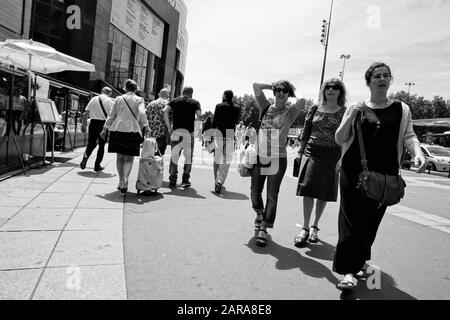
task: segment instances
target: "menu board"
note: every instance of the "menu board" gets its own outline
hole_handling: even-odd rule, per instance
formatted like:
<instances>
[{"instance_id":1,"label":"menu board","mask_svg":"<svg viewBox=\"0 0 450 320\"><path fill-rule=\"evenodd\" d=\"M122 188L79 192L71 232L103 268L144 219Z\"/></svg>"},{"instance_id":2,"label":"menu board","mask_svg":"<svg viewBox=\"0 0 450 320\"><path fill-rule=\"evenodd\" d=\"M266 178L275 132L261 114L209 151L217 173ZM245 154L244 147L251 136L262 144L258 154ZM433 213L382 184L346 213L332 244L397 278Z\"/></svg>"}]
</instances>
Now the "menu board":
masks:
<instances>
[{"instance_id":1,"label":"menu board","mask_svg":"<svg viewBox=\"0 0 450 320\"><path fill-rule=\"evenodd\" d=\"M41 123L46 124L54 124L58 122L59 115L57 111L55 103L52 100L48 99L37 99L36 102L39 114L41 121Z\"/></svg>"}]
</instances>

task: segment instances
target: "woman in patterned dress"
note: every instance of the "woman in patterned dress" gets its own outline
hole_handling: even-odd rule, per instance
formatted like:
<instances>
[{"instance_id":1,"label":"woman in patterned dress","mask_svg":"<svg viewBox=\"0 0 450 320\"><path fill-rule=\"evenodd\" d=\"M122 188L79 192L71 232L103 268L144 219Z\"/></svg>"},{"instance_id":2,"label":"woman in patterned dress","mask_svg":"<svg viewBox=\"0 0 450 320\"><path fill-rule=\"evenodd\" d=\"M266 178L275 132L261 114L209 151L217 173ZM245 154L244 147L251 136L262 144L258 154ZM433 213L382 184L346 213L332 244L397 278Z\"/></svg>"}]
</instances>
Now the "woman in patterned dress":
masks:
<instances>
[{"instance_id":1,"label":"woman in patterned dress","mask_svg":"<svg viewBox=\"0 0 450 320\"><path fill-rule=\"evenodd\" d=\"M346 95L346 91L344 83L340 79L333 78L324 82L321 88L320 95L320 105L317 107L312 107L307 115L303 132L300 138L301 147L299 151L299 158L305 149L305 161L299 176L297 191L297 195L303 197L303 228L299 235L294 240L295 246L300 247L306 244L307 241L314 243L318 242L319 221L328 202L337 202L338 179L338 175L336 171L336 167L341 155L341 147L335 143L335 133L341 122L345 111ZM310 228L310 222L315 201L315 217L314 222Z\"/></svg>"}]
</instances>

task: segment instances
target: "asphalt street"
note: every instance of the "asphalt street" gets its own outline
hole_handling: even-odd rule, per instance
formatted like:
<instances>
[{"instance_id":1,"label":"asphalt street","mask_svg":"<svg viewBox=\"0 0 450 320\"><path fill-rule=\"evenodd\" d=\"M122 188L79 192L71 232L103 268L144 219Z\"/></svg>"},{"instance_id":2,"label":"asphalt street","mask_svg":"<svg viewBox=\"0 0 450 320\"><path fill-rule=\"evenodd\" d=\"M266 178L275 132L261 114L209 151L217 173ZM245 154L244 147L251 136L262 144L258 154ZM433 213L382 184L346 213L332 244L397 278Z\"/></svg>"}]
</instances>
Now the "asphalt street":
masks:
<instances>
[{"instance_id":1,"label":"asphalt street","mask_svg":"<svg viewBox=\"0 0 450 320\"><path fill-rule=\"evenodd\" d=\"M289 149L288 169L281 188L275 227L269 231L269 242L266 248L256 247L253 221L255 217L249 197L250 178L241 178L236 170L237 162L232 165L223 193L215 195L212 167L212 156L202 150L197 140L190 188L168 189L168 167L170 148L165 155L165 183L155 196L137 195L133 185L138 171L138 158L133 168L129 192L124 196L116 190L117 178L114 155L107 154L103 164L107 166L103 173L93 173L94 157L89 160L86 171L78 167L84 149L78 149L70 162L30 171L30 178L19 175L0 182L0 186L5 192L0 201L0 299L83 299L220 300L332 300L346 299L379 300L450 299L450 254L448 248L450 237L449 193L450 181L445 174L417 174L413 171L402 171L407 184L405 199L399 205L389 208L380 228L372 252L374 273L370 281L360 280L353 294L343 294L334 287L341 277L332 271L332 262L337 241L338 203L328 203L320 224L319 243L300 249L294 246L294 237L299 233L302 220L302 199L295 195L296 179L292 177L292 166L295 150Z\"/></svg>"}]
</instances>

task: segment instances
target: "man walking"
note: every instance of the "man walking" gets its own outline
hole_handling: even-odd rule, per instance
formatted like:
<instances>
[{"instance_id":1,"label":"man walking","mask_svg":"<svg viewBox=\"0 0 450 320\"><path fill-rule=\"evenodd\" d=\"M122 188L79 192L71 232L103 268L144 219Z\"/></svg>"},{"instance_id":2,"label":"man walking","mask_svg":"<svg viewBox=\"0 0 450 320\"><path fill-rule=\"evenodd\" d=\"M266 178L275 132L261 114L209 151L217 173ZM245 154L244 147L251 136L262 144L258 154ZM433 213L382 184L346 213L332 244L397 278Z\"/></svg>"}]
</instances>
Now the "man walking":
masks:
<instances>
[{"instance_id":1,"label":"man walking","mask_svg":"<svg viewBox=\"0 0 450 320\"><path fill-rule=\"evenodd\" d=\"M241 108L233 103L233 91L228 90L224 92L222 102L216 106L212 128L217 129L216 134L216 140L217 148L215 152L214 162L213 166L215 182L215 193L221 193L223 185L227 177L231 162L233 158L234 146L235 129L240 117Z\"/></svg>"},{"instance_id":2,"label":"man walking","mask_svg":"<svg viewBox=\"0 0 450 320\"><path fill-rule=\"evenodd\" d=\"M159 93L159 98L156 100L149 103L146 108L146 113L149 125L149 136L155 138L157 142L158 147L162 155L164 155L167 147L167 131L166 127L164 123L164 109L169 100L169 93L167 89L161 89Z\"/></svg>"},{"instance_id":3,"label":"man walking","mask_svg":"<svg viewBox=\"0 0 450 320\"><path fill-rule=\"evenodd\" d=\"M171 160L169 170L169 188L176 188L178 172L178 163L179 157L182 151L184 152L185 161L182 182L182 186L185 188L191 187L190 178L192 167L194 144L194 128L195 120L201 118L201 107L199 101L192 99L193 93L193 87L185 87L182 92L182 96L171 100L166 106L164 110L164 120L169 132L171 136L171 150L172 148ZM172 128L169 119L169 113L173 111L173 126Z\"/></svg>"},{"instance_id":4,"label":"man walking","mask_svg":"<svg viewBox=\"0 0 450 320\"><path fill-rule=\"evenodd\" d=\"M113 102L111 98L112 93L112 89L108 87L104 87L100 93L102 94L91 99L86 108L82 123L81 130L84 134L86 131L87 119L90 118L90 122L88 134L88 144L80 165L81 170L86 168L86 164L91 154L98 144L98 150L94 168L94 171L98 172L105 169L101 166L101 162L103 159L106 140L101 138L100 134L102 131L107 118L112 108Z\"/></svg>"}]
</instances>

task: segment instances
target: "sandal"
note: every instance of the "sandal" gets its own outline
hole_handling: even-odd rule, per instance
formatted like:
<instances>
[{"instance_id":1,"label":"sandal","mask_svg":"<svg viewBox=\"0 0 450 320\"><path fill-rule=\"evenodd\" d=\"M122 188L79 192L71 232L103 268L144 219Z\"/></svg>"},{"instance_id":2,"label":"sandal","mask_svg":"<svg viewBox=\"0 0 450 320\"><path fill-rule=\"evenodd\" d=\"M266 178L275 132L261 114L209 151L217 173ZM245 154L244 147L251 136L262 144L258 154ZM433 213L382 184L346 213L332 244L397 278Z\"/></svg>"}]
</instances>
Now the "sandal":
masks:
<instances>
[{"instance_id":1,"label":"sandal","mask_svg":"<svg viewBox=\"0 0 450 320\"><path fill-rule=\"evenodd\" d=\"M259 229L258 235L256 239L256 244L260 247L265 247L267 244L267 237L266 239L267 231L264 229Z\"/></svg>"},{"instance_id":2,"label":"sandal","mask_svg":"<svg viewBox=\"0 0 450 320\"><path fill-rule=\"evenodd\" d=\"M368 269L370 266L366 264L360 271L355 274L355 278L360 279L365 279L369 277L370 277L371 273L368 272Z\"/></svg>"},{"instance_id":3,"label":"sandal","mask_svg":"<svg viewBox=\"0 0 450 320\"><path fill-rule=\"evenodd\" d=\"M339 281L340 282L336 285L337 289L344 291L353 291L356 287L357 280L351 275L346 275L343 280Z\"/></svg>"},{"instance_id":4,"label":"sandal","mask_svg":"<svg viewBox=\"0 0 450 320\"><path fill-rule=\"evenodd\" d=\"M309 229L305 228L304 227L298 236L294 238L294 243L296 247L303 247L306 243L309 237Z\"/></svg>"},{"instance_id":5,"label":"sandal","mask_svg":"<svg viewBox=\"0 0 450 320\"><path fill-rule=\"evenodd\" d=\"M320 229L319 228L315 226L311 226L311 232L309 238L309 242L312 243L317 243L319 241L318 236L318 231L320 231Z\"/></svg>"}]
</instances>

